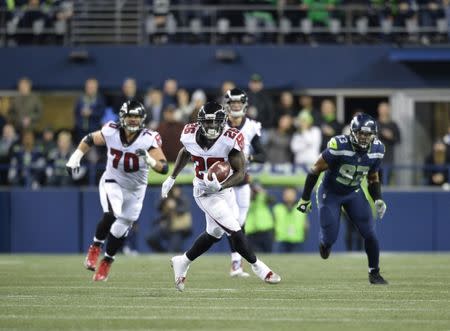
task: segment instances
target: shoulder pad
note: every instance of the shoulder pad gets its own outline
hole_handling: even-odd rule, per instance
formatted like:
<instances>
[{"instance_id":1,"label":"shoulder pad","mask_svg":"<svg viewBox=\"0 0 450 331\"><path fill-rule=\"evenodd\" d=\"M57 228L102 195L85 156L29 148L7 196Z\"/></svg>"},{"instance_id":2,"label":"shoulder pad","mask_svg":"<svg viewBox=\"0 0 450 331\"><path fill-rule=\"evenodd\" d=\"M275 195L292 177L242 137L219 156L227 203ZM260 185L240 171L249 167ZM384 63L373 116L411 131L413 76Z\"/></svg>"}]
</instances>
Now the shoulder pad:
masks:
<instances>
[{"instance_id":1,"label":"shoulder pad","mask_svg":"<svg viewBox=\"0 0 450 331\"><path fill-rule=\"evenodd\" d=\"M343 135L339 135L331 138L328 143L327 146L329 149L337 150L346 149L349 142L349 140L347 136Z\"/></svg>"},{"instance_id":2,"label":"shoulder pad","mask_svg":"<svg viewBox=\"0 0 450 331\"><path fill-rule=\"evenodd\" d=\"M112 121L108 121L110 122L105 123L101 130L101 133L105 136L110 136L120 129L120 125Z\"/></svg>"},{"instance_id":3,"label":"shoulder pad","mask_svg":"<svg viewBox=\"0 0 450 331\"><path fill-rule=\"evenodd\" d=\"M384 153L385 153L385 147L383 143L377 138L375 138L372 144L371 149L373 152Z\"/></svg>"}]
</instances>

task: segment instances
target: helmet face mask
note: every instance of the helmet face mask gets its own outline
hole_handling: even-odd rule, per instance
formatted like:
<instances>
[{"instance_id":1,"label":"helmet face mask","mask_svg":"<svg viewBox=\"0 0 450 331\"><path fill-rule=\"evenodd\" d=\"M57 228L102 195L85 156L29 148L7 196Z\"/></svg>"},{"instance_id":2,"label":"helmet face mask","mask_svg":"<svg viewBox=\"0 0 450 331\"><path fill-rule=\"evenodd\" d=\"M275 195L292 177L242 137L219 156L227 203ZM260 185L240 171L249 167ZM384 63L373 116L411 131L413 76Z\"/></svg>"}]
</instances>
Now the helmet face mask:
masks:
<instances>
[{"instance_id":1,"label":"helmet face mask","mask_svg":"<svg viewBox=\"0 0 450 331\"><path fill-rule=\"evenodd\" d=\"M372 117L366 114L357 114L352 120L350 126L350 139L353 146L360 150L364 151L368 150L371 144L377 136L378 131L376 122Z\"/></svg>"},{"instance_id":2,"label":"helmet face mask","mask_svg":"<svg viewBox=\"0 0 450 331\"><path fill-rule=\"evenodd\" d=\"M146 113L145 108L141 103L137 101L132 100L124 103L121 108L119 114L120 121L120 125L125 129L130 132L136 132L144 128L145 124Z\"/></svg>"},{"instance_id":3,"label":"helmet face mask","mask_svg":"<svg viewBox=\"0 0 450 331\"><path fill-rule=\"evenodd\" d=\"M227 91L224 97L225 105L226 112L233 118L237 118L245 116L247 110L248 104L248 99L246 93L239 89L235 88Z\"/></svg>"},{"instance_id":4,"label":"helmet face mask","mask_svg":"<svg viewBox=\"0 0 450 331\"><path fill-rule=\"evenodd\" d=\"M210 140L213 140L219 137L223 130L226 124L227 116L222 106L214 102L211 102L204 105L200 110L198 116L198 122L200 126L200 133Z\"/></svg>"}]
</instances>

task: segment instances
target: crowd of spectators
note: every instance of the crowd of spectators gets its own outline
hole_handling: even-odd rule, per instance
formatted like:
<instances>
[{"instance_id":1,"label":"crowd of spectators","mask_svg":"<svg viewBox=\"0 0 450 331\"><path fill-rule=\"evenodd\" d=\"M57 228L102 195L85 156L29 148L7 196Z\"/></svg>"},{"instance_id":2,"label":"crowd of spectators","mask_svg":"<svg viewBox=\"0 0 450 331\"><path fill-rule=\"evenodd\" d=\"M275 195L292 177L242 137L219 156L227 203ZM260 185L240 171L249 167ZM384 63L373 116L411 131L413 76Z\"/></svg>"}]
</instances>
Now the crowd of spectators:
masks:
<instances>
[{"instance_id":1,"label":"crowd of spectators","mask_svg":"<svg viewBox=\"0 0 450 331\"><path fill-rule=\"evenodd\" d=\"M450 0L297 0L198 0L194 1L180 0L142 0L146 5L145 15L137 16L136 20L143 20L138 25L152 44L181 43L303 43L382 42L417 43L427 44L448 42L450 15ZM0 24L4 29L8 45L62 43L69 32L69 21L77 14L76 7L83 22L90 22L95 27L96 14L89 19L89 7L98 8L103 5L120 9L123 5L113 6L115 0L0 0Z\"/></svg>"},{"instance_id":2,"label":"crowd of spectators","mask_svg":"<svg viewBox=\"0 0 450 331\"><path fill-rule=\"evenodd\" d=\"M234 83L226 80L219 91L215 92L199 90L189 91L179 86L176 79L168 78L160 88L154 86L144 90L139 88L135 80L131 77L124 79L121 94L103 96L96 78L86 79L84 90L73 105L74 126L56 131L47 125L43 127L40 122L41 133L36 128L44 111L39 95L33 92L32 83L27 77L19 80L16 95L10 99L0 97L0 185L13 185L35 187L46 185L85 185L95 183L102 171L102 166L106 162L105 153L101 148L91 149L87 155L77 178L69 178L65 170L65 164L80 139L88 133L97 130L108 121L117 121L119 107L127 100L136 98L145 104L147 111L146 124L148 128L158 131L162 137L165 153L169 162L174 162L181 146L179 140L172 138L179 136L185 124L194 121L201 106L208 100L222 101L223 92L234 87ZM294 95L292 91L286 90L276 94L267 92L264 87L263 79L258 73L249 77L248 86L238 86L247 91L249 103L247 115L262 123L262 140L267 156L267 162L274 164L296 163L310 166L325 147L330 137L340 134L349 134L349 128L337 120L335 101L331 98L316 98L306 95ZM389 104L383 101L378 104L377 110L367 110L377 117L379 128L379 138L387 146L383 165L387 172L382 174L385 183L390 183L392 178L391 167L394 163L394 149L401 139L399 127L391 118L391 112ZM441 185L448 182L448 173L450 142L450 133L434 145L432 154L425 161L424 184ZM441 152L443 145L445 150L444 157Z\"/></svg>"},{"instance_id":3,"label":"crowd of spectators","mask_svg":"<svg viewBox=\"0 0 450 331\"><path fill-rule=\"evenodd\" d=\"M216 10L175 9L177 5L186 5L193 2L182 0L148 0L149 14L146 27L152 43L189 42L207 42L211 39L202 27L216 28L214 43L228 43L282 42L289 43L305 42L309 43L326 42L346 42L350 35L352 42L410 42L427 44L431 42L447 42L450 17L450 2L446 0L396 0L392 1L370 0L239 0L228 1L220 0L195 1L194 5L205 5L218 6ZM186 29L191 33L177 34L177 26ZM260 6L252 9L251 6Z\"/></svg>"},{"instance_id":4,"label":"crowd of spectators","mask_svg":"<svg viewBox=\"0 0 450 331\"><path fill-rule=\"evenodd\" d=\"M5 28L7 38L6 43L11 46L30 44L37 44L62 43L64 36L68 30L68 22L73 15L73 6L75 1L69 0L0 0L0 26Z\"/></svg>"}]
</instances>

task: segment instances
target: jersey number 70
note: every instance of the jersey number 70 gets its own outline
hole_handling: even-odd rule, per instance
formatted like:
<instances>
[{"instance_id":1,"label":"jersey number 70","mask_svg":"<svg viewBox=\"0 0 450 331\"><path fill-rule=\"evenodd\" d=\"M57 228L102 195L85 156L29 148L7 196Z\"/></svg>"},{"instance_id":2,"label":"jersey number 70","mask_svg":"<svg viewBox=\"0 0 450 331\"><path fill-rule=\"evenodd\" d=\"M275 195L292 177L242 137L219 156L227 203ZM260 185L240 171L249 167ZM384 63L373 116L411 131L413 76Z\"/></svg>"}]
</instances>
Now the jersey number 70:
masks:
<instances>
[{"instance_id":1,"label":"jersey number 70","mask_svg":"<svg viewBox=\"0 0 450 331\"><path fill-rule=\"evenodd\" d=\"M112 162L113 167L117 169L121 158L124 154L124 161L123 163L124 167L124 171L128 173L133 172L135 172L139 170L139 159L137 155L133 153L127 152L123 153L122 151L112 148L110 148L110 154L114 156L114 158Z\"/></svg>"}]
</instances>

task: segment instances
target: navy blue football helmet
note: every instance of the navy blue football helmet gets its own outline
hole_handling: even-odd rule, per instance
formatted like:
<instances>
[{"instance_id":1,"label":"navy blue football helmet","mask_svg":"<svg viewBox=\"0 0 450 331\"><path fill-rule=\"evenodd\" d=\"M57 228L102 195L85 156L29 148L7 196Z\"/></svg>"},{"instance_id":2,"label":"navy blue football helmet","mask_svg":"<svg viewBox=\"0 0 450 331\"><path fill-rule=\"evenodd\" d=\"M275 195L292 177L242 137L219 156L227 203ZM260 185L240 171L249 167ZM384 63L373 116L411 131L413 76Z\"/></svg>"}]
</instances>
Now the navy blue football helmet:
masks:
<instances>
[{"instance_id":1,"label":"navy blue football helmet","mask_svg":"<svg viewBox=\"0 0 450 331\"><path fill-rule=\"evenodd\" d=\"M357 149L367 151L370 145L377 136L378 132L377 125L375 119L365 113L361 113L354 116L350 124L350 140L353 146Z\"/></svg>"}]
</instances>

